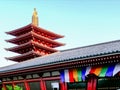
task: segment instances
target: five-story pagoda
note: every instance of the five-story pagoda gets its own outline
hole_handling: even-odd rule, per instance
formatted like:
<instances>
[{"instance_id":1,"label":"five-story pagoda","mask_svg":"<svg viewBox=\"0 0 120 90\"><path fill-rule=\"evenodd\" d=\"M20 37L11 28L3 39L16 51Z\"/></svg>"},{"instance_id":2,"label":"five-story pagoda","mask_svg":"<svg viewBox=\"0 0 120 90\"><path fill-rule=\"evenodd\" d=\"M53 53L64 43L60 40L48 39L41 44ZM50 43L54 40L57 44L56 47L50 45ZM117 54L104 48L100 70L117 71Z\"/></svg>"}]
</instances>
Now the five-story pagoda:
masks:
<instances>
[{"instance_id":1,"label":"five-story pagoda","mask_svg":"<svg viewBox=\"0 0 120 90\"><path fill-rule=\"evenodd\" d=\"M15 38L7 40L5 41L18 45L10 48L6 48L6 50L10 51L21 54L16 56L11 57L7 57L6 59L18 62L24 61L29 59L45 55L53 53L59 51L55 49L55 47L62 46L65 44L55 41L55 39L56 39L64 37L64 36L54 33L40 27L38 27L38 17L36 9L35 8L33 13L32 20L32 24L30 24L21 28L7 32L5 33L15 36Z\"/></svg>"}]
</instances>

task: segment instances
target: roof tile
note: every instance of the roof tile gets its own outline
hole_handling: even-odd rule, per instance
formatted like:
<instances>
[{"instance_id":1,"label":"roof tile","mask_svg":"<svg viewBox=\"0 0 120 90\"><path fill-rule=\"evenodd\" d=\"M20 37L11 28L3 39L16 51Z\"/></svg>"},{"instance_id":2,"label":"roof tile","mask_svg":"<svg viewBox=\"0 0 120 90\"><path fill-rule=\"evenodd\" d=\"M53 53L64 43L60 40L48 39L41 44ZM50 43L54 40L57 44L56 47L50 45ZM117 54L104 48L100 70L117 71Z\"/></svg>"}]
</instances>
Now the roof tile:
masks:
<instances>
[{"instance_id":1,"label":"roof tile","mask_svg":"<svg viewBox=\"0 0 120 90\"><path fill-rule=\"evenodd\" d=\"M92 45L87 46L83 47L76 48L67 50L64 50L60 52L58 52L44 56L36 58L26 61L22 62L12 65L0 68L0 72L2 72L0 73L10 71L26 68L30 68L35 66L39 66L51 64L59 63L67 61L72 61L70 60L79 59L77 58L82 59L92 57L104 55L107 55L115 53L120 53L120 40L115 40L117 41L114 41L103 43Z\"/></svg>"}]
</instances>

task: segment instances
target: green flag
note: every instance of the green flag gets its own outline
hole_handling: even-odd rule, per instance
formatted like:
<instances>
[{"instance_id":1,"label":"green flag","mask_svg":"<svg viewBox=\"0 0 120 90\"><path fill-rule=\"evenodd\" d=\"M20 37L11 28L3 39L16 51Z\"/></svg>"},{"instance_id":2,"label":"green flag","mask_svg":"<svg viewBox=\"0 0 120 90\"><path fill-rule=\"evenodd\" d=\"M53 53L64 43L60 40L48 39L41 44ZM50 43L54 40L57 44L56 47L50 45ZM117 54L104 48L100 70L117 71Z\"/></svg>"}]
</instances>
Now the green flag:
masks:
<instances>
[{"instance_id":1,"label":"green flag","mask_svg":"<svg viewBox=\"0 0 120 90\"><path fill-rule=\"evenodd\" d=\"M78 76L78 81L82 81L81 75L82 76L80 67L78 70L77 68Z\"/></svg>"},{"instance_id":2,"label":"green flag","mask_svg":"<svg viewBox=\"0 0 120 90\"><path fill-rule=\"evenodd\" d=\"M104 66L101 71L99 76L101 77L105 77L106 71L107 73L108 66Z\"/></svg>"}]
</instances>

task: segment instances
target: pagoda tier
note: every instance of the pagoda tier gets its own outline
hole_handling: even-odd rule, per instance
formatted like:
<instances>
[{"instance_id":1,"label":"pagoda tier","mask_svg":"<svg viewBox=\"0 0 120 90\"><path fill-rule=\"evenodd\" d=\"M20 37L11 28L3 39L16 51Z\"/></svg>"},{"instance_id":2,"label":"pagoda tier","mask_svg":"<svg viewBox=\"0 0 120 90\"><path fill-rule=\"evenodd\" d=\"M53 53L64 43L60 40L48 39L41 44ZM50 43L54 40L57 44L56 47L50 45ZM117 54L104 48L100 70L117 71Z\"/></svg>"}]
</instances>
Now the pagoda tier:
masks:
<instances>
[{"instance_id":1,"label":"pagoda tier","mask_svg":"<svg viewBox=\"0 0 120 90\"><path fill-rule=\"evenodd\" d=\"M27 33L31 31L35 31L33 32L40 34L42 36L52 39L52 40L64 37L64 36L57 34L54 33L40 27L38 27L32 24L30 24L28 25L18 29L7 32L5 33L15 36L20 36Z\"/></svg>"},{"instance_id":2,"label":"pagoda tier","mask_svg":"<svg viewBox=\"0 0 120 90\"><path fill-rule=\"evenodd\" d=\"M27 53L16 56L10 57L6 57L7 60L11 60L16 62L20 62L30 59L41 56L43 55L39 53L34 51L31 51L27 52Z\"/></svg>"},{"instance_id":3,"label":"pagoda tier","mask_svg":"<svg viewBox=\"0 0 120 90\"><path fill-rule=\"evenodd\" d=\"M39 43L40 44L50 47L52 47L52 48L65 45L65 44L52 40L48 38L47 38L35 33L36 32L32 31L28 33L27 33L12 39L6 40L8 42L13 43L18 45L23 44L31 40L35 40L34 41Z\"/></svg>"},{"instance_id":4,"label":"pagoda tier","mask_svg":"<svg viewBox=\"0 0 120 90\"><path fill-rule=\"evenodd\" d=\"M29 52L29 51L36 51L36 52L42 53L41 55L43 54L44 55L44 54L49 54L58 51L58 50L46 46L48 46L43 45L36 42L34 41L30 41L26 43L11 48L6 48L6 50L18 53L20 54L23 54ZM43 54L44 53L44 54Z\"/></svg>"},{"instance_id":5,"label":"pagoda tier","mask_svg":"<svg viewBox=\"0 0 120 90\"><path fill-rule=\"evenodd\" d=\"M19 61L26 61L26 60L40 56L42 56L53 53L59 51L54 48L61 46L62 46L65 44L58 42L54 40L57 39L64 37L64 36L51 32L40 27L38 27L38 19L36 10L35 10L32 17L32 24L30 24L21 28L8 32L5 33L15 36L15 38L7 40L5 41L18 45L10 48L6 48L7 51L11 51L19 54L21 55L5 58L13 61L21 62Z\"/></svg>"}]
</instances>

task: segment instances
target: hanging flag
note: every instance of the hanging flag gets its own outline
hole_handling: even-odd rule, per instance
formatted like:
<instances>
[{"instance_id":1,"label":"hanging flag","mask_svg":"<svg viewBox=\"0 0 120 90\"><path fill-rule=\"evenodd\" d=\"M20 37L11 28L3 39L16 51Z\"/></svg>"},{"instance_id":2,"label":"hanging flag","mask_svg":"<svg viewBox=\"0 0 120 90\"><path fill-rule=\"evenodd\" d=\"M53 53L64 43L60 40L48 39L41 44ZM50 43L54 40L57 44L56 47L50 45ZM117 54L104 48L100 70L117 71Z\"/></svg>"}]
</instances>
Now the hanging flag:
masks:
<instances>
[{"instance_id":1,"label":"hanging flag","mask_svg":"<svg viewBox=\"0 0 120 90\"><path fill-rule=\"evenodd\" d=\"M65 76L64 74L65 78L64 76L65 79L65 82L70 82L69 79L69 71L68 70L64 70Z\"/></svg>"},{"instance_id":2,"label":"hanging flag","mask_svg":"<svg viewBox=\"0 0 120 90\"><path fill-rule=\"evenodd\" d=\"M89 67L86 67L86 71L85 75L86 77L89 73L91 69L90 65Z\"/></svg>"},{"instance_id":3,"label":"hanging flag","mask_svg":"<svg viewBox=\"0 0 120 90\"><path fill-rule=\"evenodd\" d=\"M120 72L120 63L116 64L113 72L113 76Z\"/></svg>"},{"instance_id":4,"label":"hanging flag","mask_svg":"<svg viewBox=\"0 0 120 90\"><path fill-rule=\"evenodd\" d=\"M106 73L108 69L108 66L106 65L104 66L103 66L101 71L99 75L99 77L105 77Z\"/></svg>"},{"instance_id":5,"label":"hanging flag","mask_svg":"<svg viewBox=\"0 0 120 90\"><path fill-rule=\"evenodd\" d=\"M78 74L77 69L73 69L73 77L75 82L78 82Z\"/></svg>"},{"instance_id":6,"label":"hanging flag","mask_svg":"<svg viewBox=\"0 0 120 90\"><path fill-rule=\"evenodd\" d=\"M82 79L81 68L79 68L77 69L78 75L78 81L82 81Z\"/></svg>"},{"instance_id":7,"label":"hanging flag","mask_svg":"<svg viewBox=\"0 0 120 90\"><path fill-rule=\"evenodd\" d=\"M102 69L102 66L98 66L100 67L97 67L94 73L96 76L100 76L99 75Z\"/></svg>"},{"instance_id":8,"label":"hanging flag","mask_svg":"<svg viewBox=\"0 0 120 90\"><path fill-rule=\"evenodd\" d=\"M65 78L63 77L65 77L64 70L61 70L60 73L60 77L62 82L65 82Z\"/></svg>"},{"instance_id":9,"label":"hanging flag","mask_svg":"<svg viewBox=\"0 0 120 90\"><path fill-rule=\"evenodd\" d=\"M69 69L69 80L70 82L74 82L73 71L73 69Z\"/></svg>"},{"instance_id":10,"label":"hanging flag","mask_svg":"<svg viewBox=\"0 0 120 90\"><path fill-rule=\"evenodd\" d=\"M101 66L94 67L96 66L92 67L86 67L74 69L65 70L61 70L60 73L61 81L64 82L78 82L83 80L84 81L86 76L89 74L94 74L99 77L106 77L104 76L109 77L110 77L115 75L120 72L120 63L119 63L115 65L111 64L113 65L104 65L103 67Z\"/></svg>"},{"instance_id":11,"label":"hanging flag","mask_svg":"<svg viewBox=\"0 0 120 90\"><path fill-rule=\"evenodd\" d=\"M100 73L102 68L101 66L97 67L98 66L94 67L96 66L92 67L89 74L95 74L97 77Z\"/></svg>"},{"instance_id":12,"label":"hanging flag","mask_svg":"<svg viewBox=\"0 0 120 90\"><path fill-rule=\"evenodd\" d=\"M110 65L108 68L108 69L105 76L109 76L107 77L113 76L113 72L115 65Z\"/></svg>"},{"instance_id":13,"label":"hanging flag","mask_svg":"<svg viewBox=\"0 0 120 90\"><path fill-rule=\"evenodd\" d=\"M83 67L81 72L82 74L82 80L85 81L85 79L86 67Z\"/></svg>"},{"instance_id":14,"label":"hanging flag","mask_svg":"<svg viewBox=\"0 0 120 90\"><path fill-rule=\"evenodd\" d=\"M94 74L94 73L96 69L96 67L91 67L90 72L89 70L89 74Z\"/></svg>"}]
</instances>

